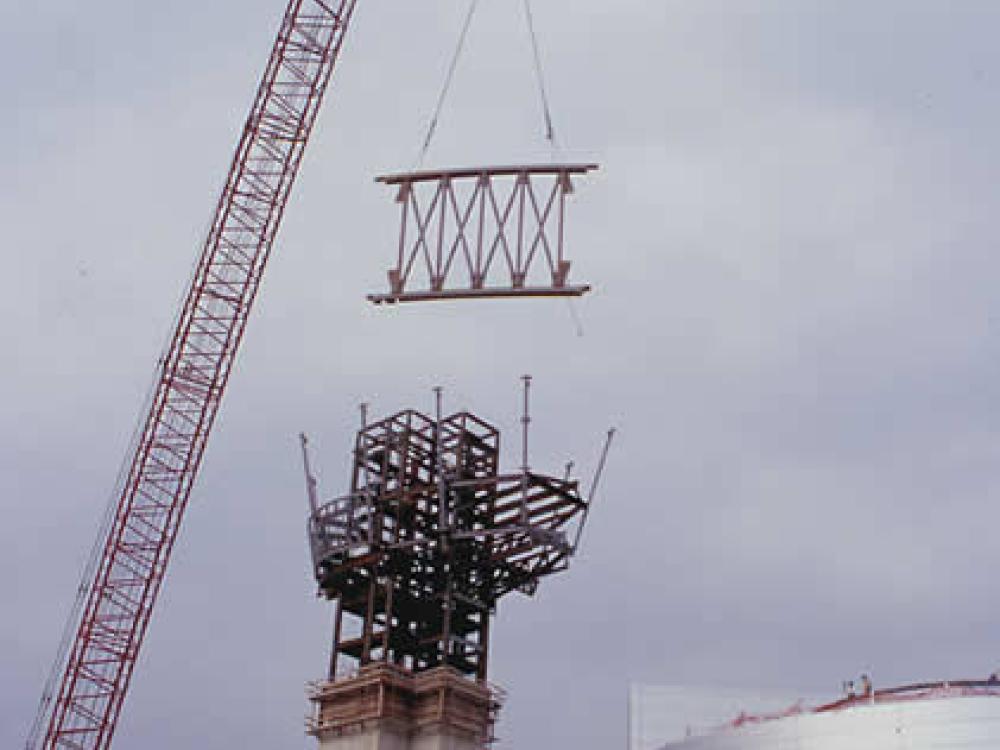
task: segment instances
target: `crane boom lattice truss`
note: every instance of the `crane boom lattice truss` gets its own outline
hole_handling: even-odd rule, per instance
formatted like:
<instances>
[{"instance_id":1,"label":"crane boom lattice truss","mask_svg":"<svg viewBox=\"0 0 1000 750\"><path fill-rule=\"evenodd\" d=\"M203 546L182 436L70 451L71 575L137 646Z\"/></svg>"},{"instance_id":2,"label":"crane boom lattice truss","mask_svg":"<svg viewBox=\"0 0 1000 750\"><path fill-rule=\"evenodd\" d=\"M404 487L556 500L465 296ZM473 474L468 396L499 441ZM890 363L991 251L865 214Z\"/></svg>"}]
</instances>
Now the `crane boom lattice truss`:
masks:
<instances>
[{"instance_id":1,"label":"crane boom lattice truss","mask_svg":"<svg viewBox=\"0 0 1000 750\"><path fill-rule=\"evenodd\" d=\"M123 485L66 663L42 747L90 750L108 748L182 517L282 215L357 0L290 0L252 109L244 127L216 213L166 355L161 360L158 383Z\"/></svg>"}]
</instances>

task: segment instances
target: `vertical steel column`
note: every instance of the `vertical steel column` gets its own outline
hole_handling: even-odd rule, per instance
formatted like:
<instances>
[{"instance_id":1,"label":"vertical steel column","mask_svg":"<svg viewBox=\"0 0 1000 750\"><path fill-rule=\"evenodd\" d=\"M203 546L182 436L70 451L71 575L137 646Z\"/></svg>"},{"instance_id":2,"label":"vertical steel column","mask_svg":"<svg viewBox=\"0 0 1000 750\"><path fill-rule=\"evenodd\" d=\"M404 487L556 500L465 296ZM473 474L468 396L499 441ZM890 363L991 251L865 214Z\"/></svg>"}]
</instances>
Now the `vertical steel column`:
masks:
<instances>
[{"instance_id":1,"label":"vertical steel column","mask_svg":"<svg viewBox=\"0 0 1000 750\"><path fill-rule=\"evenodd\" d=\"M339 657L343 611L343 597L341 596L336 598L333 634L333 646L330 660L329 673L329 680L336 680Z\"/></svg>"}]
</instances>

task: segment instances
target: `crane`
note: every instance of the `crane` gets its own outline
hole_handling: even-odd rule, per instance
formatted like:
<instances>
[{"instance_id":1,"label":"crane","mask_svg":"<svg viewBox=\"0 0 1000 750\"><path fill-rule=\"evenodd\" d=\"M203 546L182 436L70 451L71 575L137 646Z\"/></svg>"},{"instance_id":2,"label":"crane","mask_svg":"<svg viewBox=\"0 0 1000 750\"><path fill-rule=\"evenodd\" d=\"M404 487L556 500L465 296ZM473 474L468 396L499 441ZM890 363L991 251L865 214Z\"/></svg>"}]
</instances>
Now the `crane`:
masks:
<instances>
[{"instance_id":1,"label":"crane","mask_svg":"<svg viewBox=\"0 0 1000 750\"><path fill-rule=\"evenodd\" d=\"M254 102L242 132L216 211L167 349L158 364L154 393L116 494L117 502L99 539L90 580L81 587L80 609L69 625L76 633L58 659L27 743L28 749L104 750L110 746L134 668L202 458L306 146L358 0L289 0Z\"/></svg>"}]
</instances>

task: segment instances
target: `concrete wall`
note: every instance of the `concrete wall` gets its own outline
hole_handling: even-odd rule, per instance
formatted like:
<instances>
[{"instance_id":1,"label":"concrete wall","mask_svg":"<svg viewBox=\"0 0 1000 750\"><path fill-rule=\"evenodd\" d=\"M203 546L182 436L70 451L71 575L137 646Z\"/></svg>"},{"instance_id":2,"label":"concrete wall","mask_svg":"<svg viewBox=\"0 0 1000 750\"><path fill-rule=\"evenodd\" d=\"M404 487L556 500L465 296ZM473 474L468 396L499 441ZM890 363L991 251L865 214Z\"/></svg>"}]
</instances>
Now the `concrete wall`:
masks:
<instances>
[{"instance_id":1,"label":"concrete wall","mask_svg":"<svg viewBox=\"0 0 1000 750\"><path fill-rule=\"evenodd\" d=\"M356 674L339 680L314 684L310 691L316 714L310 720L309 733L319 739L319 750L482 750L499 706L495 693L488 685L473 682L447 666L416 674L392 664L376 663L365 667Z\"/></svg>"},{"instance_id":2,"label":"concrete wall","mask_svg":"<svg viewBox=\"0 0 1000 750\"><path fill-rule=\"evenodd\" d=\"M449 733L425 733L413 737L409 746L409 750L482 750L482 743L468 738L459 737Z\"/></svg>"},{"instance_id":3,"label":"concrete wall","mask_svg":"<svg viewBox=\"0 0 1000 750\"><path fill-rule=\"evenodd\" d=\"M405 736L386 728L373 727L362 731L352 732L347 732L338 736L323 737L320 741L319 750L410 750L409 739Z\"/></svg>"},{"instance_id":4,"label":"concrete wall","mask_svg":"<svg viewBox=\"0 0 1000 750\"><path fill-rule=\"evenodd\" d=\"M482 744L475 740L449 733L425 732L409 737L402 735L395 731L375 727L357 732L348 732L338 736L327 737L320 740L319 750L482 750Z\"/></svg>"}]
</instances>

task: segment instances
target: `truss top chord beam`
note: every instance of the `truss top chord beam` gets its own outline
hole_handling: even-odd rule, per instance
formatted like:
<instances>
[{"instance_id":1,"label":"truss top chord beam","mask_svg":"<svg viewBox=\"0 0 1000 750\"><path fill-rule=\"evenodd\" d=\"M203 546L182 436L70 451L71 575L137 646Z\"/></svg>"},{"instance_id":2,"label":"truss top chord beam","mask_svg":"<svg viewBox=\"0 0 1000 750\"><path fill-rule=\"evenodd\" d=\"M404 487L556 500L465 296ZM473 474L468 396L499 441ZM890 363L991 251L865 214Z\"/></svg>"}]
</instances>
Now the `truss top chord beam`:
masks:
<instances>
[{"instance_id":1,"label":"truss top chord beam","mask_svg":"<svg viewBox=\"0 0 1000 750\"><path fill-rule=\"evenodd\" d=\"M389 185L433 181L444 179L457 179L482 176L506 176L522 174L585 174L599 169L599 165L592 163L573 164L515 165L472 167L437 170L427 170L381 175L375 178L376 182Z\"/></svg>"}]
</instances>

